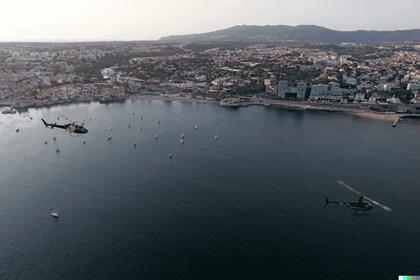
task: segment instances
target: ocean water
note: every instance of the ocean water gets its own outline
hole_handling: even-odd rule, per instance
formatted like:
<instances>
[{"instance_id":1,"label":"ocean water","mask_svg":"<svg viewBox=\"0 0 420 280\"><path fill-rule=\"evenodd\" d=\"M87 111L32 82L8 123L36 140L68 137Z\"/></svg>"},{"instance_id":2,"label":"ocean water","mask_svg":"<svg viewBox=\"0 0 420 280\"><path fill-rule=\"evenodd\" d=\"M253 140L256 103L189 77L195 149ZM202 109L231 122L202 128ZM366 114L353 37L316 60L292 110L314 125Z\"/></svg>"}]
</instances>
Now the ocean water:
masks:
<instances>
[{"instance_id":1,"label":"ocean water","mask_svg":"<svg viewBox=\"0 0 420 280\"><path fill-rule=\"evenodd\" d=\"M260 107L225 109L210 104L155 101L134 101L105 105L96 103L78 104L31 110L21 114L0 116L0 279L397 279L398 275L420 275L420 124L412 121L403 120L393 129L391 123L338 114L292 111ZM337 184L335 180L342 180L368 196L392 208L390 214L376 207L367 216L355 216L350 209L338 205L323 208L324 199L356 201L359 197ZM82 136L43 127L41 117L50 122L83 121L89 132ZM52 218L49 211L55 205L60 215L59 219ZM179 135L184 132L186 142L181 146ZM218 140L213 139L217 130Z\"/></svg>"}]
</instances>

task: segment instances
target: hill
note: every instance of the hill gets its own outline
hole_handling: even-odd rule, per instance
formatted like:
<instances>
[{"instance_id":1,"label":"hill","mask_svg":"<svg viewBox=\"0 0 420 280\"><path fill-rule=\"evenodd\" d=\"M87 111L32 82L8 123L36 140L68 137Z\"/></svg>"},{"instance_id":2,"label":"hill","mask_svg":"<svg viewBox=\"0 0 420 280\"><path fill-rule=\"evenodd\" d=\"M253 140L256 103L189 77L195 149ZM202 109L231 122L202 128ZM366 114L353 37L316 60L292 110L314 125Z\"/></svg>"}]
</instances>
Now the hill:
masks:
<instances>
[{"instance_id":1,"label":"hill","mask_svg":"<svg viewBox=\"0 0 420 280\"><path fill-rule=\"evenodd\" d=\"M416 42L420 42L420 29L389 31L368 31L364 30L352 31L338 31L315 25L301 25L297 26L277 25L255 26L257 25L240 25L221 30L206 33L183 35L175 35L161 38L160 41L169 42L202 42L225 41L258 42L272 42L289 40L298 41L355 42L400 42L405 41Z\"/></svg>"}]
</instances>

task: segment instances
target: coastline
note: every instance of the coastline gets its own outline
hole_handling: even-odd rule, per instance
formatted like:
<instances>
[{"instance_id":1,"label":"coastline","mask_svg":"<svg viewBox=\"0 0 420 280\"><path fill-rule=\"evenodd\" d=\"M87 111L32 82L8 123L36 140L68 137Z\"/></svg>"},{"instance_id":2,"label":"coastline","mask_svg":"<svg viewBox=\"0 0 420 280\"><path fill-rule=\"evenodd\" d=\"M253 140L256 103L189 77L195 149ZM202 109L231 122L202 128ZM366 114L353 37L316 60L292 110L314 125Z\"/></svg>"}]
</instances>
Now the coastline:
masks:
<instances>
[{"instance_id":1,"label":"coastline","mask_svg":"<svg viewBox=\"0 0 420 280\"><path fill-rule=\"evenodd\" d=\"M249 102L242 102L227 104L214 99L177 97L173 96L149 95L129 95L123 99L116 101L111 101L108 103L119 102L142 100L145 101L157 100L162 101L173 101L194 103L215 104L226 109L253 106L260 106L292 110L315 111L319 111L335 113L342 113L358 117L391 122L394 122L401 117L396 113L381 113L362 110L354 108L349 108L337 106L333 104L322 104L302 102L279 100L263 98L255 98ZM44 108L61 105L66 105L82 103L99 102L93 99L76 99L74 100L70 100L55 102L47 102L43 104L35 104L28 103L28 106L16 107L17 112L26 111L30 108ZM7 105L0 103L0 107L7 107Z\"/></svg>"},{"instance_id":2,"label":"coastline","mask_svg":"<svg viewBox=\"0 0 420 280\"><path fill-rule=\"evenodd\" d=\"M157 95L130 95L125 99L128 100L151 100L172 101L186 102L195 103L217 104L219 103L218 101L213 99L211 100L207 99L189 98L177 97L173 97Z\"/></svg>"},{"instance_id":3,"label":"coastline","mask_svg":"<svg viewBox=\"0 0 420 280\"><path fill-rule=\"evenodd\" d=\"M399 114L383 114L371 112L349 112L348 114L359 117L372 119L385 121L394 122L400 118L401 117L397 115Z\"/></svg>"}]
</instances>

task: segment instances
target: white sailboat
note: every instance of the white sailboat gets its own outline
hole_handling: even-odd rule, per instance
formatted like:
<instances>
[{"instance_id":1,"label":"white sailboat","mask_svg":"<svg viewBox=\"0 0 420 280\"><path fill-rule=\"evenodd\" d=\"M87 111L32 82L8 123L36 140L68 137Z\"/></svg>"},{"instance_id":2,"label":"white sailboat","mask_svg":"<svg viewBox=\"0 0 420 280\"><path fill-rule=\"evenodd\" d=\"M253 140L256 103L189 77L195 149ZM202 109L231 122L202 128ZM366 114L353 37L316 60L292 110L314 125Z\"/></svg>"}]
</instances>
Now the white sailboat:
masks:
<instances>
[{"instance_id":1,"label":"white sailboat","mask_svg":"<svg viewBox=\"0 0 420 280\"><path fill-rule=\"evenodd\" d=\"M52 217L57 218L59 218L59 215L56 209L55 204L54 202L54 207L51 211L50 213Z\"/></svg>"}]
</instances>

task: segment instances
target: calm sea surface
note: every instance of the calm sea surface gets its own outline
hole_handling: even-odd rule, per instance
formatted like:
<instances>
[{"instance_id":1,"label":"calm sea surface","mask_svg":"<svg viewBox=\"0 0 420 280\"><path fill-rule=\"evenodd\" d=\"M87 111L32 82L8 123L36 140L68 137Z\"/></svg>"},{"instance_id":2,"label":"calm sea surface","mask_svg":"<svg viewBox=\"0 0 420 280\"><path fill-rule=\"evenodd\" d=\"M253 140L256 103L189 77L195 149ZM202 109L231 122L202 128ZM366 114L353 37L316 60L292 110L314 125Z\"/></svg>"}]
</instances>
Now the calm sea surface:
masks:
<instances>
[{"instance_id":1,"label":"calm sea surface","mask_svg":"<svg viewBox=\"0 0 420 280\"><path fill-rule=\"evenodd\" d=\"M0 116L0 279L293 279L391 279L398 279L398 275L420 275L420 123L404 120L394 129L392 123L337 114L289 111L262 107L253 107L230 110L207 104L154 101L134 101L120 104L101 105L97 103L72 105L30 110L26 113ZM395 210L389 213L375 207L367 216L354 216L349 208L337 206L322 208L326 195L331 200L358 200L357 196L335 183L339 179ZM61 124L71 121L84 121L89 133L83 136L70 134L60 129L46 129L40 119ZM59 220L52 218L49 211L55 204L60 216ZM185 145L179 144L182 131L185 135ZM216 129L219 137L215 142Z\"/></svg>"}]
</instances>

